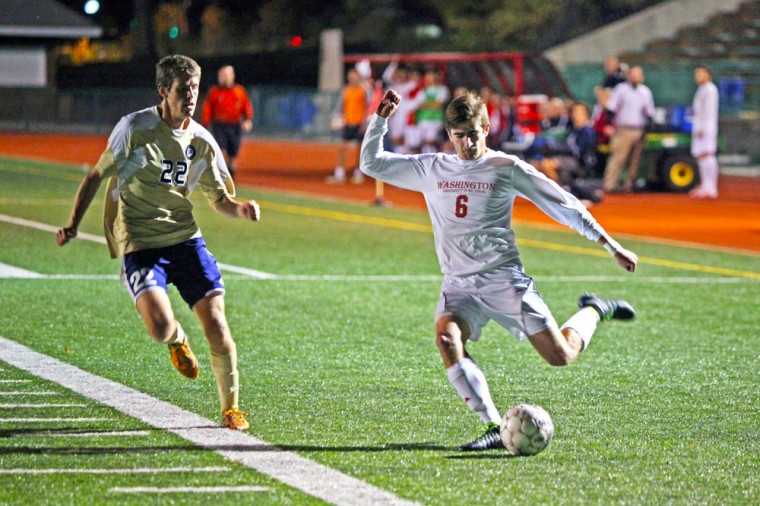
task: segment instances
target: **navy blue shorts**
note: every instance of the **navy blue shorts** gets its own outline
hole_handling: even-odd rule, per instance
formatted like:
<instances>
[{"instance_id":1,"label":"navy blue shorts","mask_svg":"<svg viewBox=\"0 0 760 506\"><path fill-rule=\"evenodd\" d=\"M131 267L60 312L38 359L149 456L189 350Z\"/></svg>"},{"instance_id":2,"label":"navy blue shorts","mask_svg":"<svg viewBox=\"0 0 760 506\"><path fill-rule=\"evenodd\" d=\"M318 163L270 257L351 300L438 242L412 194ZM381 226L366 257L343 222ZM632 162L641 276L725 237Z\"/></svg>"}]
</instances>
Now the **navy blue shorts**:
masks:
<instances>
[{"instance_id":1,"label":"navy blue shorts","mask_svg":"<svg viewBox=\"0 0 760 506\"><path fill-rule=\"evenodd\" d=\"M361 142L364 134L361 129L361 125L345 125L343 131L342 135L342 139L346 141L357 141Z\"/></svg>"},{"instance_id":2,"label":"navy blue shorts","mask_svg":"<svg viewBox=\"0 0 760 506\"><path fill-rule=\"evenodd\" d=\"M238 154L240 148L242 136L242 128L240 124L213 122L210 129L212 135L222 150L226 150L230 157L235 158Z\"/></svg>"},{"instance_id":3,"label":"navy blue shorts","mask_svg":"<svg viewBox=\"0 0 760 506\"><path fill-rule=\"evenodd\" d=\"M181 296L191 309L199 301L208 295L224 293L224 284L215 257L208 251L202 236L169 247L141 250L124 255L122 265L122 279L134 301L145 292L154 289L162 289L168 293L168 284L175 284Z\"/></svg>"}]
</instances>

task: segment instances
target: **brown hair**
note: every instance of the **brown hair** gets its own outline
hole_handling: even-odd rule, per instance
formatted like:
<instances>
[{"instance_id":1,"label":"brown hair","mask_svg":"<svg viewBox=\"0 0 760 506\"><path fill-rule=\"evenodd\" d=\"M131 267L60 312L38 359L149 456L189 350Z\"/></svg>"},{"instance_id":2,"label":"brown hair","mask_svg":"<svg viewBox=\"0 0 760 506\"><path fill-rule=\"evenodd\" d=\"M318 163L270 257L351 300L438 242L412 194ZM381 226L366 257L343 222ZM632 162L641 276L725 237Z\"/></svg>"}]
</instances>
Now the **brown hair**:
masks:
<instances>
[{"instance_id":1,"label":"brown hair","mask_svg":"<svg viewBox=\"0 0 760 506\"><path fill-rule=\"evenodd\" d=\"M468 93L456 98L448 105L445 111L445 128L449 130L468 123L473 120L478 124L485 129L489 124L488 112L486 106L481 98L471 93Z\"/></svg>"},{"instance_id":2,"label":"brown hair","mask_svg":"<svg viewBox=\"0 0 760 506\"><path fill-rule=\"evenodd\" d=\"M188 76L191 77L200 77L201 73L201 69L197 62L191 58L183 55L173 55L167 56L160 60L156 66L156 85L166 89L170 89L174 81L178 77Z\"/></svg>"}]
</instances>

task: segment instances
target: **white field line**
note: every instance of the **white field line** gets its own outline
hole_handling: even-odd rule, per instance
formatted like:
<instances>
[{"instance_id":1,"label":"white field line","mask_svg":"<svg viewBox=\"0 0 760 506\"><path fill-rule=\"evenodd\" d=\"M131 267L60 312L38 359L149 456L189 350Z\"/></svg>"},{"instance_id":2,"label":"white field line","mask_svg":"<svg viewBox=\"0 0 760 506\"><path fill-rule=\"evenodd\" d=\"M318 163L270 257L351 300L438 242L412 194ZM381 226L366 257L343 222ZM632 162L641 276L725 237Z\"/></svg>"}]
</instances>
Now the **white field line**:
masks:
<instances>
[{"instance_id":1,"label":"white field line","mask_svg":"<svg viewBox=\"0 0 760 506\"><path fill-rule=\"evenodd\" d=\"M43 276L38 273L21 268L9 265L4 263L0 263L0 278L38 278Z\"/></svg>"},{"instance_id":2,"label":"white field line","mask_svg":"<svg viewBox=\"0 0 760 506\"><path fill-rule=\"evenodd\" d=\"M86 404L0 404L0 409L34 409L57 408L85 407L86 407Z\"/></svg>"},{"instance_id":3,"label":"white field line","mask_svg":"<svg viewBox=\"0 0 760 506\"><path fill-rule=\"evenodd\" d=\"M192 493L207 494L269 492L271 488L260 486L216 486L212 487L114 487L107 490L112 493L143 494Z\"/></svg>"},{"instance_id":4,"label":"white field line","mask_svg":"<svg viewBox=\"0 0 760 506\"><path fill-rule=\"evenodd\" d=\"M75 432L65 433L58 433L44 434L45 436L54 437L80 437L84 438L91 437L128 437L137 436L142 437L150 435L150 431L136 430L138 431L118 431L96 432L83 432L79 433Z\"/></svg>"},{"instance_id":5,"label":"white field line","mask_svg":"<svg viewBox=\"0 0 760 506\"><path fill-rule=\"evenodd\" d=\"M0 422L7 423L40 423L57 422L61 423L66 422L85 422L108 421L113 419L108 418L98 417L70 418L55 417L51 418L0 418Z\"/></svg>"},{"instance_id":6,"label":"white field line","mask_svg":"<svg viewBox=\"0 0 760 506\"><path fill-rule=\"evenodd\" d=\"M223 472L229 471L228 467L205 467L201 468L185 467L176 467L174 468L150 468L118 469L92 469L60 468L38 469L26 469L22 468L12 469L0 469L0 475L34 475L57 474L92 474L97 475L120 474L148 474L171 473L200 473Z\"/></svg>"},{"instance_id":7,"label":"white field line","mask_svg":"<svg viewBox=\"0 0 760 506\"><path fill-rule=\"evenodd\" d=\"M231 265L227 264L219 263L220 269L227 271L245 275L255 279L274 279L278 277L273 274L267 273L260 271Z\"/></svg>"},{"instance_id":8,"label":"white field line","mask_svg":"<svg viewBox=\"0 0 760 506\"><path fill-rule=\"evenodd\" d=\"M31 392L7 391L9 392L0 392L0 396L24 396L28 395L37 396L49 396L58 395L58 392L45 391Z\"/></svg>"},{"instance_id":9,"label":"white field line","mask_svg":"<svg viewBox=\"0 0 760 506\"><path fill-rule=\"evenodd\" d=\"M27 383L32 381L28 379L2 379L4 380L0 380L0 383Z\"/></svg>"},{"instance_id":10,"label":"white field line","mask_svg":"<svg viewBox=\"0 0 760 506\"><path fill-rule=\"evenodd\" d=\"M240 431L231 431L208 419L123 385L95 375L35 351L11 340L0 336L0 360L39 377L58 384L81 395L108 406L156 428L167 430L205 449L212 450L234 462L244 465L331 504L342 505L404 505L417 504L293 453L284 451L264 441Z\"/></svg>"},{"instance_id":11,"label":"white field line","mask_svg":"<svg viewBox=\"0 0 760 506\"><path fill-rule=\"evenodd\" d=\"M23 226L34 229L55 234L60 227L58 227L33 221L1 214L0 215L0 222L4 222L16 225ZM103 244L107 244L104 237L82 232L78 232L77 237L79 239L83 239Z\"/></svg>"}]
</instances>

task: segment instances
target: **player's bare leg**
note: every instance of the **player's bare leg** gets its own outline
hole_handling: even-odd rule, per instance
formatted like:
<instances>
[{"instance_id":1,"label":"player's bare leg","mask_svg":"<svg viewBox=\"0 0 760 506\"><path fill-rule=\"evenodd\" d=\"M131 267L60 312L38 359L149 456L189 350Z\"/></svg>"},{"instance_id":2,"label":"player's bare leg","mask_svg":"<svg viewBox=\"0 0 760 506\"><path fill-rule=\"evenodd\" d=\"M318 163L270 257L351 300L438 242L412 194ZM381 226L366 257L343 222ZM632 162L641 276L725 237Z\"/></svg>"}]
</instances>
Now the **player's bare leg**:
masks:
<instances>
[{"instance_id":1,"label":"player's bare leg","mask_svg":"<svg viewBox=\"0 0 760 506\"><path fill-rule=\"evenodd\" d=\"M583 347L582 339L578 333L572 328L566 328L561 331L556 328L551 328L533 335L528 338L531 343L541 356L550 364L554 366L563 366L568 364L577 358ZM590 315L598 321L596 314Z\"/></svg>"},{"instance_id":2,"label":"player's bare leg","mask_svg":"<svg viewBox=\"0 0 760 506\"><path fill-rule=\"evenodd\" d=\"M528 337L529 341L543 358L550 364L554 366L564 366L575 360L582 350L586 349L600 321L607 321L613 319L628 320L635 317L635 310L625 301L617 299L604 299L591 294L585 294L579 298L578 304L580 308L561 328L563 329L551 328Z\"/></svg>"},{"instance_id":3,"label":"player's bare leg","mask_svg":"<svg viewBox=\"0 0 760 506\"><path fill-rule=\"evenodd\" d=\"M249 428L249 424L245 418L247 414L241 411L238 406L239 386L239 380L237 366L236 346L230 332L225 313L224 297L221 293L204 297L193 306L193 310L202 326L205 335L209 343L212 369L216 379L220 401L223 420L227 427L234 430L244 430Z\"/></svg>"},{"instance_id":4,"label":"player's bare leg","mask_svg":"<svg viewBox=\"0 0 760 506\"><path fill-rule=\"evenodd\" d=\"M136 301L136 308L142 319L150 336L157 342L168 345L172 362L174 366L181 374L190 379L198 378L199 370L197 360L191 349L185 333L180 324L175 319L168 295L162 290L148 290L140 295Z\"/></svg>"},{"instance_id":5,"label":"player's bare leg","mask_svg":"<svg viewBox=\"0 0 760 506\"><path fill-rule=\"evenodd\" d=\"M484 450L494 448L503 448L499 432L499 428L501 417L491 397L485 376L478 366L467 353L464 344L470 332L467 323L450 314L443 314L436 323L437 344L447 371L447 377L467 405L480 416L486 427L484 434L473 441L460 446L459 450L468 451Z\"/></svg>"}]
</instances>

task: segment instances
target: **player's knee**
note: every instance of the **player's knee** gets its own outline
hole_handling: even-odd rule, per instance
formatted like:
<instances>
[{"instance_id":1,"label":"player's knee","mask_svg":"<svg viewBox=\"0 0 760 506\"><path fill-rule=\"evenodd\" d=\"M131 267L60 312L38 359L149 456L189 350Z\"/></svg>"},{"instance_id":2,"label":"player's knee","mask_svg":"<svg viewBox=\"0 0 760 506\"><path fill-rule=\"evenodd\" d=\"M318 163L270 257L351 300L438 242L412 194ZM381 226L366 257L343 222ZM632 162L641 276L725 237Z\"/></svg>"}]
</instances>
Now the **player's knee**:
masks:
<instances>
[{"instance_id":1,"label":"player's knee","mask_svg":"<svg viewBox=\"0 0 760 506\"><path fill-rule=\"evenodd\" d=\"M446 353L450 351L458 348L459 339L452 335L445 332L437 332L436 340L436 344L440 351Z\"/></svg>"},{"instance_id":2,"label":"player's knee","mask_svg":"<svg viewBox=\"0 0 760 506\"><path fill-rule=\"evenodd\" d=\"M545 358L549 364L556 367L560 367L565 366L569 364L574 360L575 356L567 350L563 349L559 349L549 354Z\"/></svg>"}]
</instances>

